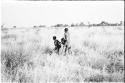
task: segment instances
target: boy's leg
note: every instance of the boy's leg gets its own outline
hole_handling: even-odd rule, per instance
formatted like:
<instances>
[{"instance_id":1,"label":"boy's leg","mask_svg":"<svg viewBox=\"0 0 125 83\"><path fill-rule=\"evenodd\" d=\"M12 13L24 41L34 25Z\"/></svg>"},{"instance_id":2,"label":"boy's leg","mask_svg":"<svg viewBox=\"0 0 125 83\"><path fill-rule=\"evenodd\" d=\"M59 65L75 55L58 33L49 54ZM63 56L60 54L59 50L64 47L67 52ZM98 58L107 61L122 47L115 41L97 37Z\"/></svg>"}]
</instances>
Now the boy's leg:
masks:
<instances>
[{"instance_id":1,"label":"boy's leg","mask_svg":"<svg viewBox=\"0 0 125 83\"><path fill-rule=\"evenodd\" d=\"M56 46L54 49L55 54L56 53L58 52L58 48Z\"/></svg>"},{"instance_id":2,"label":"boy's leg","mask_svg":"<svg viewBox=\"0 0 125 83\"><path fill-rule=\"evenodd\" d=\"M71 54L72 54L71 47L72 46L68 47L68 53Z\"/></svg>"},{"instance_id":3,"label":"boy's leg","mask_svg":"<svg viewBox=\"0 0 125 83\"><path fill-rule=\"evenodd\" d=\"M59 49L59 55L61 51L61 46Z\"/></svg>"},{"instance_id":4,"label":"boy's leg","mask_svg":"<svg viewBox=\"0 0 125 83\"><path fill-rule=\"evenodd\" d=\"M64 50L64 46L62 44L61 48L61 52L59 53L63 54Z\"/></svg>"},{"instance_id":5,"label":"boy's leg","mask_svg":"<svg viewBox=\"0 0 125 83\"><path fill-rule=\"evenodd\" d=\"M63 45L62 53L64 54L65 50L65 45Z\"/></svg>"},{"instance_id":6,"label":"boy's leg","mask_svg":"<svg viewBox=\"0 0 125 83\"><path fill-rule=\"evenodd\" d=\"M67 52L68 47L67 49L67 44L65 47L65 56Z\"/></svg>"},{"instance_id":7,"label":"boy's leg","mask_svg":"<svg viewBox=\"0 0 125 83\"><path fill-rule=\"evenodd\" d=\"M57 53L59 56L59 48L57 48Z\"/></svg>"},{"instance_id":8,"label":"boy's leg","mask_svg":"<svg viewBox=\"0 0 125 83\"><path fill-rule=\"evenodd\" d=\"M58 46L57 49L57 54L59 55L60 50L61 46Z\"/></svg>"}]
</instances>

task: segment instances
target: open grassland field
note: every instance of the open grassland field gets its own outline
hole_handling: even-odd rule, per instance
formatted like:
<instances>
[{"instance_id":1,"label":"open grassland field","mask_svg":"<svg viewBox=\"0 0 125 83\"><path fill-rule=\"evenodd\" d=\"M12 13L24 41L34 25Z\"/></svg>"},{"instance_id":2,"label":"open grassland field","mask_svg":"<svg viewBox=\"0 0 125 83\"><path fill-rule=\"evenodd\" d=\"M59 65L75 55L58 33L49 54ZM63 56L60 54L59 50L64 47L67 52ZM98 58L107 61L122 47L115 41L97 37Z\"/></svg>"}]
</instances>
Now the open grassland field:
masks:
<instances>
[{"instance_id":1,"label":"open grassland field","mask_svg":"<svg viewBox=\"0 0 125 83\"><path fill-rule=\"evenodd\" d=\"M116 26L114 27L69 27L70 39L71 40L72 54L67 55L63 57L63 54L58 55L54 53L50 54L52 50L54 47L53 42L53 38L52 40L53 35L56 35L59 40L63 37L64 29L63 27L53 28L55 27L37 28L25 28L5 29L1 30L1 63L1 80L2 82L19 83L36 83L57 82L110 82L124 82L124 26Z\"/></svg>"},{"instance_id":2,"label":"open grassland field","mask_svg":"<svg viewBox=\"0 0 125 83\"><path fill-rule=\"evenodd\" d=\"M16 0L19 1L125 1L123 0Z\"/></svg>"}]
</instances>

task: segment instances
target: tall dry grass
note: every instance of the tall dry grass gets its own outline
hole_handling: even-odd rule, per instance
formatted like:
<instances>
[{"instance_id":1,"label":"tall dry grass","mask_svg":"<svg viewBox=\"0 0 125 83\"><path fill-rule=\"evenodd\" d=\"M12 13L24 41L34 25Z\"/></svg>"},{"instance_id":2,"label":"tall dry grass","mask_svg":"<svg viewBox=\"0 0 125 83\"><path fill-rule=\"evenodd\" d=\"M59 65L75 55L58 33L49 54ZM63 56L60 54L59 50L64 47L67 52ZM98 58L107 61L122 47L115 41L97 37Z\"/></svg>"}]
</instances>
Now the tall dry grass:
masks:
<instances>
[{"instance_id":1,"label":"tall dry grass","mask_svg":"<svg viewBox=\"0 0 125 83\"><path fill-rule=\"evenodd\" d=\"M63 35L63 28L58 29L50 28L32 29L21 29L7 30L7 33L2 32L1 55L1 70L2 82L6 82L29 83L33 83L54 82L123 82L124 80L124 37L124 31L122 30L117 30L116 28L112 27L98 28L100 27L93 27L88 29L87 27L81 28L71 28L73 27L69 28L71 38L72 54L64 56L62 55L58 55L54 53L50 54L52 51L53 47L53 43L52 36L57 34L57 38L60 39ZM14 36L9 36L12 35Z\"/></svg>"}]
</instances>

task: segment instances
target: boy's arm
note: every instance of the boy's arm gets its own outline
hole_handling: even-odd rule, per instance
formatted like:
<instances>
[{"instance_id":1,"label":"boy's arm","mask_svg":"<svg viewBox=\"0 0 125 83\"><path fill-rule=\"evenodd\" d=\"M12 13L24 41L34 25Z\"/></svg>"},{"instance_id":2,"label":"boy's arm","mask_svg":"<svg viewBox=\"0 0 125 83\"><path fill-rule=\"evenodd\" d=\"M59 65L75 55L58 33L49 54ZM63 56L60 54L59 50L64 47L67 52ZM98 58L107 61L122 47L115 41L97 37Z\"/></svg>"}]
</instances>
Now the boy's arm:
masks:
<instances>
[{"instance_id":1,"label":"boy's arm","mask_svg":"<svg viewBox=\"0 0 125 83\"><path fill-rule=\"evenodd\" d=\"M52 53L51 51L50 55L55 51L55 47L53 50L52 48Z\"/></svg>"},{"instance_id":2,"label":"boy's arm","mask_svg":"<svg viewBox=\"0 0 125 83\"><path fill-rule=\"evenodd\" d=\"M50 55L54 53L55 49L55 48L51 50Z\"/></svg>"}]
</instances>

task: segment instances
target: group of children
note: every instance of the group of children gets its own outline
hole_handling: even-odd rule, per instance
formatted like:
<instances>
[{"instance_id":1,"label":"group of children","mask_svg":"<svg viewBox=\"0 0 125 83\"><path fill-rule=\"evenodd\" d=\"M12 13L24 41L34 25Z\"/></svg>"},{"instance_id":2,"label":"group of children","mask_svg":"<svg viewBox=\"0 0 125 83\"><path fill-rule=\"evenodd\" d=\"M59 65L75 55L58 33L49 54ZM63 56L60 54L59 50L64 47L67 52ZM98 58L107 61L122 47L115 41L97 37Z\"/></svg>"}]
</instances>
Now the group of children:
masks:
<instances>
[{"instance_id":1,"label":"group of children","mask_svg":"<svg viewBox=\"0 0 125 83\"><path fill-rule=\"evenodd\" d=\"M70 53L71 53L70 39L70 37L69 33L68 28L65 28L64 31L64 38L61 38L61 42L55 38L57 37L55 36L53 36L54 43L55 47L54 50L58 55L60 52L61 47L62 48L62 52L64 52L66 56L67 52Z\"/></svg>"}]
</instances>

